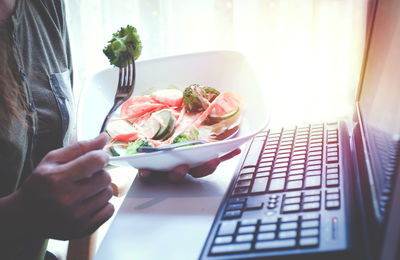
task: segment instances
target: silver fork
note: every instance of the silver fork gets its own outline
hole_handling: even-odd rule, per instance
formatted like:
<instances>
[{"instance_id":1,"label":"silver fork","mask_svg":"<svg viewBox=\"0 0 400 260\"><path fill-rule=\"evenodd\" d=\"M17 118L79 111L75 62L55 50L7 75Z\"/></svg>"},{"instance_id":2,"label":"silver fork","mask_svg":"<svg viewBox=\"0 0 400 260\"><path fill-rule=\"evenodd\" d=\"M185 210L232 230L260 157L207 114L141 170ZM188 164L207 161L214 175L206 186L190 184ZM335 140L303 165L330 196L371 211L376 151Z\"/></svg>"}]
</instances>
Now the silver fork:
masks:
<instances>
[{"instance_id":1,"label":"silver fork","mask_svg":"<svg viewBox=\"0 0 400 260\"><path fill-rule=\"evenodd\" d=\"M100 133L104 132L111 116L119 106L127 100L132 94L134 89L136 73L135 72L135 62L132 54L127 65L123 67L121 63L119 69L119 76L118 85L114 100L114 103L112 107L104 120L101 128Z\"/></svg>"}]
</instances>

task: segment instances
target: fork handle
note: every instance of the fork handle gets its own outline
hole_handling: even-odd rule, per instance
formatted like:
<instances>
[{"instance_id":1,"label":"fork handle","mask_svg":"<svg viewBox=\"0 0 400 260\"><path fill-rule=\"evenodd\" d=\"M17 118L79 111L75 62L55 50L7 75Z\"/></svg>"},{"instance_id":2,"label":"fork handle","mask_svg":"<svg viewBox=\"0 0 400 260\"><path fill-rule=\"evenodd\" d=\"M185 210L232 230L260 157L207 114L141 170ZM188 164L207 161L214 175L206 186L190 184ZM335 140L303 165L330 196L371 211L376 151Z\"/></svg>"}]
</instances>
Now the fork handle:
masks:
<instances>
[{"instance_id":1,"label":"fork handle","mask_svg":"<svg viewBox=\"0 0 400 260\"><path fill-rule=\"evenodd\" d=\"M112 114L116 111L116 109L125 101L121 99L122 100L119 100L115 102L114 103L112 107L108 113L104 120L101 128L100 133L104 132L106 128L110 118L111 118Z\"/></svg>"}]
</instances>

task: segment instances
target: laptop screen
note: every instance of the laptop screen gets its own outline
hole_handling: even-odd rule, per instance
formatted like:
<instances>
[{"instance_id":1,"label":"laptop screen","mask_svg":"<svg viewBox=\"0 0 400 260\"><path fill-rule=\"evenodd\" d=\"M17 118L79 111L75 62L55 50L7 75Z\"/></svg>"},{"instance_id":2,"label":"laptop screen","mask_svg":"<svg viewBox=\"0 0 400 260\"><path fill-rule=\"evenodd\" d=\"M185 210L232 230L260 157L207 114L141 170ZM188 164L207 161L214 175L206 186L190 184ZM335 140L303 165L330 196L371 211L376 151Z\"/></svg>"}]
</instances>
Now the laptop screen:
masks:
<instances>
[{"instance_id":1,"label":"laptop screen","mask_svg":"<svg viewBox=\"0 0 400 260\"><path fill-rule=\"evenodd\" d=\"M392 192L393 176L398 166L400 142L400 18L397 13L400 9L400 5L398 1L392 1L392 8L382 8L377 12L372 30L369 48L366 63L362 89L360 96L359 103L360 111L363 122L372 175L370 178L374 200L374 208L379 220L383 220L390 198Z\"/></svg>"}]
</instances>

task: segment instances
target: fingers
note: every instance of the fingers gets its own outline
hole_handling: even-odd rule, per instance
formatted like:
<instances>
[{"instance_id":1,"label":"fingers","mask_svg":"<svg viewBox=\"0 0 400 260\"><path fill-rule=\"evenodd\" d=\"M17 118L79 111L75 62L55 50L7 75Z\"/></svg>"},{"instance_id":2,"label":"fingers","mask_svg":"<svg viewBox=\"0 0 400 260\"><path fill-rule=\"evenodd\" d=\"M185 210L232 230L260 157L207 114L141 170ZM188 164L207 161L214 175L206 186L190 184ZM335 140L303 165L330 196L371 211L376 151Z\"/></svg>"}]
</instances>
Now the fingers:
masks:
<instances>
[{"instance_id":1,"label":"fingers","mask_svg":"<svg viewBox=\"0 0 400 260\"><path fill-rule=\"evenodd\" d=\"M86 141L81 141L67 147L61 148L53 151L46 155L45 159L54 161L61 164L68 162L77 158L82 155L94 150L101 150L107 142L108 138L107 134L103 133L94 139Z\"/></svg>"},{"instance_id":2,"label":"fingers","mask_svg":"<svg viewBox=\"0 0 400 260\"><path fill-rule=\"evenodd\" d=\"M108 204L108 202L112 197L112 187L108 186L96 194L82 202L79 209L78 208L78 212L81 212L82 216L87 216L95 214L97 212L103 208Z\"/></svg>"},{"instance_id":3,"label":"fingers","mask_svg":"<svg viewBox=\"0 0 400 260\"><path fill-rule=\"evenodd\" d=\"M221 161L220 157L215 159L213 159L197 167L190 169L189 174L196 178L199 178L204 177L214 172L217 167Z\"/></svg>"},{"instance_id":4,"label":"fingers","mask_svg":"<svg viewBox=\"0 0 400 260\"><path fill-rule=\"evenodd\" d=\"M218 158L210 160L204 164L189 170L189 174L196 178L199 178L204 177L213 173L221 162L228 160L241 153L241 150L238 148L233 151Z\"/></svg>"},{"instance_id":5,"label":"fingers","mask_svg":"<svg viewBox=\"0 0 400 260\"><path fill-rule=\"evenodd\" d=\"M228 160L240 154L241 152L241 150L242 149L238 148L236 149L231 152L220 157L221 162L224 161Z\"/></svg>"},{"instance_id":6,"label":"fingers","mask_svg":"<svg viewBox=\"0 0 400 260\"><path fill-rule=\"evenodd\" d=\"M167 177L170 182L178 182L182 180L188 171L189 169L190 168L186 165L180 165L176 167L167 175L169 177Z\"/></svg>"},{"instance_id":7,"label":"fingers","mask_svg":"<svg viewBox=\"0 0 400 260\"><path fill-rule=\"evenodd\" d=\"M99 171L103 169L105 165L109 162L109 157L107 153L103 151L98 150L96 151L92 151L85 154L81 156L76 159L66 163L60 166L60 172L68 175L68 180L77 181L89 178L94 174Z\"/></svg>"},{"instance_id":8,"label":"fingers","mask_svg":"<svg viewBox=\"0 0 400 260\"><path fill-rule=\"evenodd\" d=\"M77 187L81 192L80 197L83 200L87 199L93 196L103 190L111 186L111 177L108 172L102 170L94 174L92 178L85 179L80 181L76 183Z\"/></svg>"},{"instance_id":9,"label":"fingers","mask_svg":"<svg viewBox=\"0 0 400 260\"><path fill-rule=\"evenodd\" d=\"M85 233L88 235L93 233L95 231L105 222L110 218L111 218L114 212L114 206L110 203L108 203L91 218L91 222L87 229Z\"/></svg>"},{"instance_id":10,"label":"fingers","mask_svg":"<svg viewBox=\"0 0 400 260\"><path fill-rule=\"evenodd\" d=\"M178 182L182 180L187 173L196 178L204 177L214 172L220 163L224 161L228 160L236 156L241 153L240 147L229 153L222 156L218 158L213 159L199 166L190 169L187 165L180 165L176 167L170 171L152 171L148 169L139 169L139 176L145 181L149 182L163 180L167 179L171 182Z\"/></svg>"}]
</instances>

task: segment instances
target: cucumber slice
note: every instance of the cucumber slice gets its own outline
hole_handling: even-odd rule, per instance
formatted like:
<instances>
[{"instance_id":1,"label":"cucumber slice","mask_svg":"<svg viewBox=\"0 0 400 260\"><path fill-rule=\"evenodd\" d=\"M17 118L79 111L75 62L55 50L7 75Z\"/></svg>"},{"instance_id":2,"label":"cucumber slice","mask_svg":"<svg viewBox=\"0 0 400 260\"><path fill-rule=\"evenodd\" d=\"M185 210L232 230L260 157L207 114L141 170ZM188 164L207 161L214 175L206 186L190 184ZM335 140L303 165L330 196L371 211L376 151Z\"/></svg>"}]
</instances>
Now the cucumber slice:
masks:
<instances>
[{"instance_id":1,"label":"cucumber slice","mask_svg":"<svg viewBox=\"0 0 400 260\"><path fill-rule=\"evenodd\" d=\"M112 145L109 149L112 155L114 156L118 156L125 155L126 153L126 148L119 145L117 144L119 143L114 143L116 144Z\"/></svg>"},{"instance_id":2,"label":"cucumber slice","mask_svg":"<svg viewBox=\"0 0 400 260\"><path fill-rule=\"evenodd\" d=\"M162 110L158 112L157 112L152 115L152 117L159 122L161 126L159 130L153 138L157 140L164 140L168 138L172 135L175 128L176 122L176 121L170 110Z\"/></svg>"},{"instance_id":3,"label":"cucumber slice","mask_svg":"<svg viewBox=\"0 0 400 260\"><path fill-rule=\"evenodd\" d=\"M107 126L107 133L111 136L109 137L113 138L118 135L131 133L135 131L131 124L127 121L123 120L117 120L115 121L110 121Z\"/></svg>"},{"instance_id":4,"label":"cucumber slice","mask_svg":"<svg viewBox=\"0 0 400 260\"><path fill-rule=\"evenodd\" d=\"M141 125L142 131L146 137L150 139L154 139L157 134L160 130L161 129L161 125L159 121L152 115L150 118Z\"/></svg>"},{"instance_id":5,"label":"cucumber slice","mask_svg":"<svg viewBox=\"0 0 400 260\"><path fill-rule=\"evenodd\" d=\"M236 116L239 112L239 106L237 109L233 111L222 116L219 116L215 114L211 114L206 118L205 123L211 125L211 124L215 124L220 122L226 119Z\"/></svg>"}]
</instances>

